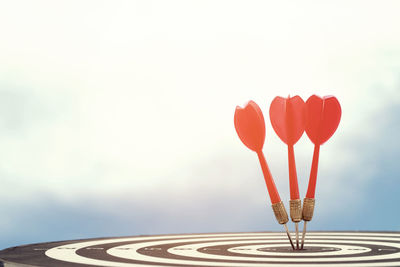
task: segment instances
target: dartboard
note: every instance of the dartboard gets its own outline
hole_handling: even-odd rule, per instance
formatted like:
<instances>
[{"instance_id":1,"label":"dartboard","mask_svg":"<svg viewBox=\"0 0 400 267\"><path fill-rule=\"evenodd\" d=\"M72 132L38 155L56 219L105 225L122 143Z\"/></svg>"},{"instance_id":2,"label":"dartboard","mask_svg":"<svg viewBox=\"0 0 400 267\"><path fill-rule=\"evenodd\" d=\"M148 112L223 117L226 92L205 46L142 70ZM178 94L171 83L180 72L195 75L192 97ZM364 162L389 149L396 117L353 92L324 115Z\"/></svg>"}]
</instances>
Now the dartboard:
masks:
<instances>
[{"instance_id":1,"label":"dartboard","mask_svg":"<svg viewBox=\"0 0 400 267\"><path fill-rule=\"evenodd\" d=\"M273 232L258 232L256 233L223 233L125 237L111 238L103 238L45 243L21 246L7 249L0 252L0 256L5 266L23 264L30 266L58 266L62 267L93 266L149 267L154 266L195 267L213 266L226 267L291 266L400 266L400 232L308 232L304 250L292 250L285 234Z\"/></svg>"}]
</instances>

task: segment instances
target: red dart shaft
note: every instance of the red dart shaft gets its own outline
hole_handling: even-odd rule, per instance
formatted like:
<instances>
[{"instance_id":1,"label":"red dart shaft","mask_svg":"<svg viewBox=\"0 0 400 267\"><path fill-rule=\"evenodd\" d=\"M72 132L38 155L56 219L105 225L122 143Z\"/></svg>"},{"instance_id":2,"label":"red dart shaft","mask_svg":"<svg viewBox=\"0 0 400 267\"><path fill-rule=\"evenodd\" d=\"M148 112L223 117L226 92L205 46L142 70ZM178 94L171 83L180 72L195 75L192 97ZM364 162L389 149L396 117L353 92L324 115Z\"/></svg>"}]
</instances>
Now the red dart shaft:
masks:
<instances>
[{"instance_id":1,"label":"red dart shaft","mask_svg":"<svg viewBox=\"0 0 400 267\"><path fill-rule=\"evenodd\" d=\"M277 190L271 174L268 166L263 153L262 151L257 152L257 153L260 163L263 173L267 188L271 201L272 205L273 204L280 202L281 200Z\"/></svg>"},{"instance_id":2,"label":"red dart shaft","mask_svg":"<svg viewBox=\"0 0 400 267\"><path fill-rule=\"evenodd\" d=\"M320 146L319 144L316 144L314 148L313 158L312 163L309 181L308 188L306 196L308 198L314 198L315 196L316 181L317 177L318 167L319 154Z\"/></svg>"},{"instance_id":3,"label":"red dart shaft","mask_svg":"<svg viewBox=\"0 0 400 267\"><path fill-rule=\"evenodd\" d=\"M290 192L290 197L292 200L299 199L300 199L298 185L296 168L293 145L288 145L288 152L289 172Z\"/></svg>"}]
</instances>

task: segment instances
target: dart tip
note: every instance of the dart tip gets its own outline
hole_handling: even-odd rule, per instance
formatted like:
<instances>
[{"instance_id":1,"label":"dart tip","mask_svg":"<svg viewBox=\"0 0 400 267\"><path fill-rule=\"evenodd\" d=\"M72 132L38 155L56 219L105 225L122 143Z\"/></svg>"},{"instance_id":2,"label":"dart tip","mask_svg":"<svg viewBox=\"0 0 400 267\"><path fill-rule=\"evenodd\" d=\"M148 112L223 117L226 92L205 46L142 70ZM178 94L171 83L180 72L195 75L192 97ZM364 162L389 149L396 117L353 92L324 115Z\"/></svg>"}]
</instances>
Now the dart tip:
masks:
<instances>
[{"instance_id":1,"label":"dart tip","mask_svg":"<svg viewBox=\"0 0 400 267\"><path fill-rule=\"evenodd\" d=\"M302 236L301 248L300 248L301 250L304 249L305 237L306 233L306 229L307 221L304 221L304 224Z\"/></svg>"},{"instance_id":2,"label":"dart tip","mask_svg":"<svg viewBox=\"0 0 400 267\"><path fill-rule=\"evenodd\" d=\"M290 243L293 250L295 250L295 247L293 242L289 231L286 224L283 224L284 227Z\"/></svg>"},{"instance_id":3,"label":"dart tip","mask_svg":"<svg viewBox=\"0 0 400 267\"><path fill-rule=\"evenodd\" d=\"M299 235L298 222L295 223L296 240L296 249L298 250L300 249L299 242Z\"/></svg>"}]
</instances>

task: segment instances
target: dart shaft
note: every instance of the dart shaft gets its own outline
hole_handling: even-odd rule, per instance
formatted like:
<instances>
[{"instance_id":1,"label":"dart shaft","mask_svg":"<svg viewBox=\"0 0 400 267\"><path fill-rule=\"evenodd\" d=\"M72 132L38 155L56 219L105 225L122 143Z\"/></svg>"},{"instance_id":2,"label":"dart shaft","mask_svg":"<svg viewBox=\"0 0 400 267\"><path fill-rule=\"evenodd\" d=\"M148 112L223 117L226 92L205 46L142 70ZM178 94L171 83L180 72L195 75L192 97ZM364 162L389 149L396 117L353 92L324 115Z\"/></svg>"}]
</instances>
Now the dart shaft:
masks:
<instances>
[{"instance_id":1,"label":"dart shaft","mask_svg":"<svg viewBox=\"0 0 400 267\"><path fill-rule=\"evenodd\" d=\"M258 152L257 153L260 163L268 191L271 201L272 204L277 203L281 201L273 179L266 161L264 155L262 151Z\"/></svg>"},{"instance_id":2,"label":"dart shaft","mask_svg":"<svg viewBox=\"0 0 400 267\"><path fill-rule=\"evenodd\" d=\"M290 192L290 199L298 199L300 198L299 193L297 177L296 166L295 160L294 151L293 145L288 145L288 154L289 172Z\"/></svg>"},{"instance_id":3,"label":"dart shaft","mask_svg":"<svg viewBox=\"0 0 400 267\"><path fill-rule=\"evenodd\" d=\"M318 168L319 153L320 147L317 143L314 148L313 158L312 163L309 181L306 197L309 198L314 198L315 196L315 192L317 176Z\"/></svg>"}]
</instances>

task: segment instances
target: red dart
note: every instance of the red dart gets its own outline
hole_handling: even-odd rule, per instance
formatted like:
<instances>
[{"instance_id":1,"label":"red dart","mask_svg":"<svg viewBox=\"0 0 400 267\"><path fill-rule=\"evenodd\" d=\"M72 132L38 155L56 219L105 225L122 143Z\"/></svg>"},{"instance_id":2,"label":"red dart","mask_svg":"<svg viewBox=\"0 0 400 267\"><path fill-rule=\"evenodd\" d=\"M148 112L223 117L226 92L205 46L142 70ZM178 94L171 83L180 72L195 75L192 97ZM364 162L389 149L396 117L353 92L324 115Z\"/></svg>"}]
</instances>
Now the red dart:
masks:
<instances>
[{"instance_id":1,"label":"red dart","mask_svg":"<svg viewBox=\"0 0 400 267\"><path fill-rule=\"evenodd\" d=\"M235 129L240 139L248 148L257 153L263 173L269 195L271 200L272 206L275 216L279 223L284 225L287 234L292 247L294 249L293 243L286 225L288 218L286 210L280 198L273 179L263 153L262 150L265 139L265 121L261 110L257 104L253 101L249 101L244 108L237 106L235 111L234 120Z\"/></svg>"},{"instance_id":2,"label":"red dart","mask_svg":"<svg viewBox=\"0 0 400 267\"><path fill-rule=\"evenodd\" d=\"M315 145L311 170L306 198L314 198L315 194L316 180L317 176L319 152L320 145L326 142L335 132L339 124L341 117L341 107L335 96L326 96L322 98L313 94L306 102L306 126L305 130L309 138Z\"/></svg>"},{"instance_id":3,"label":"red dart","mask_svg":"<svg viewBox=\"0 0 400 267\"><path fill-rule=\"evenodd\" d=\"M333 96L325 96L322 98L313 94L306 102L305 115L306 120L305 129L306 133L311 141L315 144L312 163L308 187L306 197L303 204L303 220L305 221L304 225L302 241L302 247L303 249L306 229L306 223L312 219L315 202L315 191L318 167L318 163L320 146L328 140L335 132L339 124L341 117L341 108L338 100Z\"/></svg>"},{"instance_id":4,"label":"red dart","mask_svg":"<svg viewBox=\"0 0 400 267\"><path fill-rule=\"evenodd\" d=\"M270 111L269 109L271 123L276 133L283 142L287 144L288 148L289 175L290 189L290 215L293 222L295 222L296 234L296 242L297 248L299 248L298 227L298 222L300 222L302 217L301 202L299 194L294 152L294 145L304 133L305 122L304 117L304 108L305 104L301 97L297 96L285 98L279 96L274 98L270 106Z\"/></svg>"}]
</instances>

